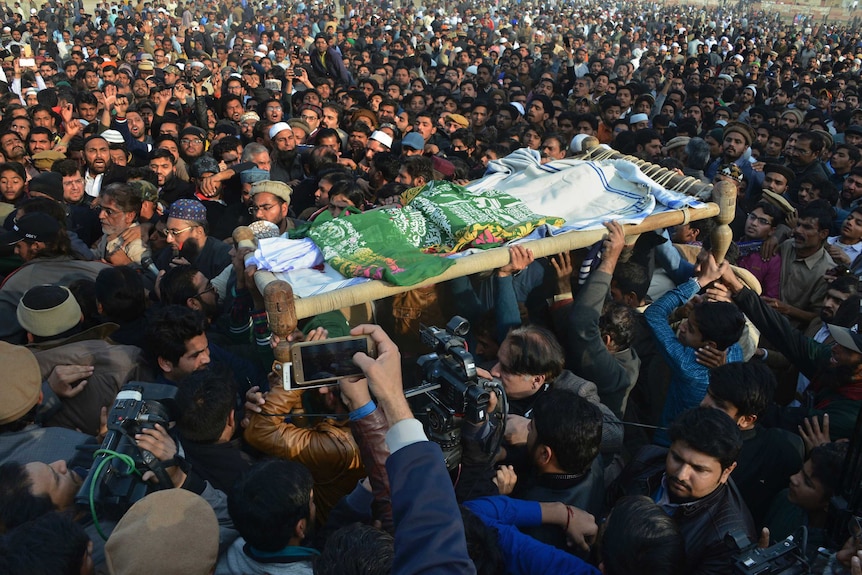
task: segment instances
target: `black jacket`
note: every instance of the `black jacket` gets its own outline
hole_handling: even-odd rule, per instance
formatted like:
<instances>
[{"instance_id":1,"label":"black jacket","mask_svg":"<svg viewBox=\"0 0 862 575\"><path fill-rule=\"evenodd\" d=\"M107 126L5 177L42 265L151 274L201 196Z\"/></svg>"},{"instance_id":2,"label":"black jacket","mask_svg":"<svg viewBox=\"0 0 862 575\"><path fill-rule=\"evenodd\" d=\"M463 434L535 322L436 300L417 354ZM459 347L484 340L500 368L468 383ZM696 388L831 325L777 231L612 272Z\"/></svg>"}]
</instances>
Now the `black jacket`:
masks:
<instances>
[{"instance_id":1,"label":"black jacket","mask_svg":"<svg viewBox=\"0 0 862 575\"><path fill-rule=\"evenodd\" d=\"M729 532L741 532L753 542L757 540L755 529L751 516L731 478L726 484L720 486L708 495L695 501L680 505L672 515L685 541L686 568L683 572L689 575L725 575L732 572L731 559L735 551L723 541ZM665 473L668 449L655 446L647 446L641 450L625 469L610 492L613 496L634 495L645 495L654 499Z\"/></svg>"}]
</instances>

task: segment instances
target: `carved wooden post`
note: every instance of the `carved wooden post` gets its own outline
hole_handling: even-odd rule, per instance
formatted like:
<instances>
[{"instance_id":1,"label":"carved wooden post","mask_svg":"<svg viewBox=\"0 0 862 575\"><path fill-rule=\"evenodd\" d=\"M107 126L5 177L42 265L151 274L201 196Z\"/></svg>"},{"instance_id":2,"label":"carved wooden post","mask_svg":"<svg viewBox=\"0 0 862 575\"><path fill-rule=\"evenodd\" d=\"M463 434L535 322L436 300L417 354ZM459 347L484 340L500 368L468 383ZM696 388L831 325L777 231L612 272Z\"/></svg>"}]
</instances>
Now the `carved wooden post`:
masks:
<instances>
[{"instance_id":1,"label":"carved wooden post","mask_svg":"<svg viewBox=\"0 0 862 575\"><path fill-rule=\"evenodd\" d=\"M277 280L268 284L264 290L264 301L270 329L280 340L274 351L275 361L272 369L281 376L285 389L290 387L291 346L287 338L293 333L297 326L297 321L294 303L294 296L292 288L288 282L281 280Z\"/></svg>"},{"instance_id":2,"label":"carved wooden post","mask_svg":"<svg viewBox=\"0 0 862 575\"><path fill-rule=\"evenodd\" d=\"M729 225L733 220L735 215L737 196L737 189L731 182L721 181L713 185L712 199L719 207L720 212L716 218L718 223L711 235L712 253L717 263L722 263L733 239L732 231Z\"/></svg>"},{"instance_id":3,"label":"carved wooden post","mask_svg":"<svg viewBox=\"0 0 862 575\"><path fill-rule=\"evenodd\" d=\"M293 289L287 281L277 280L266 285L263 294L266 311L271 332L279 337L279 342L274 351L275 360L272 370L279 374L286 390L290 387L290 375L291 355L288 337L293 333L297 326ZM258 241L254 232L250 227L240 226L235 229L232 236L238 248L246 248L257 249Z\"/></svg>"}]
</instances>

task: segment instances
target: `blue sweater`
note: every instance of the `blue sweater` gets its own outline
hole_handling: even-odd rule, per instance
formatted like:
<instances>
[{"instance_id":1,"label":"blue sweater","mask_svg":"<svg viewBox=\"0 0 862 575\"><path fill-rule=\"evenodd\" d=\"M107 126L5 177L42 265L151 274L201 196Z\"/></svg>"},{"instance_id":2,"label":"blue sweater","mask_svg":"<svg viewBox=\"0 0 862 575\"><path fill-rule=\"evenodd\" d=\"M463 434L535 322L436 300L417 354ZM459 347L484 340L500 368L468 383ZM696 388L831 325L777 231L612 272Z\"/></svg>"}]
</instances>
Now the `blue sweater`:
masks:
<instances>
[{"instance_id":1,"label":"blue sweater","mask_svg":"<svg viewBox=\"0 0 862 575\"><path fill-rule=\"evenodd\" d=\"M645 310L644 316L654 335L658 346L672 371L671 379L659 426L666 428L683 411L698 406L705 396L709 381L710 369L696 362L695 349L681 344L675 332L668 323L668 318L675 309L685 304L699 291L700 287L693 278L663 295ZM727 349L727 363L743 361L742 351L737 342ZM666 431L658 429L654 438L654 443L667 447L669 443Z\"/></svg>"}]
</instances>

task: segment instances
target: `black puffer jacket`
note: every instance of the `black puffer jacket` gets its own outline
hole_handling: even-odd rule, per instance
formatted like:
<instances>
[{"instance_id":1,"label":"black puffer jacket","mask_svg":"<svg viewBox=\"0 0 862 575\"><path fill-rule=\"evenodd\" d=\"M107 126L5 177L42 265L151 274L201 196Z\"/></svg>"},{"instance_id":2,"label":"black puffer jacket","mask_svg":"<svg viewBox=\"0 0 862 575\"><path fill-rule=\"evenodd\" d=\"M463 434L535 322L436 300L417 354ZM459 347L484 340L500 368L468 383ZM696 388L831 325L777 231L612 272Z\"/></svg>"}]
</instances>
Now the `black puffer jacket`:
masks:
<instances>
[{"instance_id":1,"label":"black puffer jacket","mask_svg":"<svg viewBox=\"0 0 862 575\"><path fill-rule=\"evenodd\" d=\"M686 565L684 572L690 575L725 575L732 572L731 561L734 552L725 542L725 537L729 532L744 533L752 542L756 540L756 532L751 516L732 479L703 498L679 506L673 516L685 541ZM653 498L658 490L665 472L665 462L668 450L655 446L648 446L643 448L625 469L609 493L617 497L625 495L645 495Z\"/></svg>"}]
</instances>

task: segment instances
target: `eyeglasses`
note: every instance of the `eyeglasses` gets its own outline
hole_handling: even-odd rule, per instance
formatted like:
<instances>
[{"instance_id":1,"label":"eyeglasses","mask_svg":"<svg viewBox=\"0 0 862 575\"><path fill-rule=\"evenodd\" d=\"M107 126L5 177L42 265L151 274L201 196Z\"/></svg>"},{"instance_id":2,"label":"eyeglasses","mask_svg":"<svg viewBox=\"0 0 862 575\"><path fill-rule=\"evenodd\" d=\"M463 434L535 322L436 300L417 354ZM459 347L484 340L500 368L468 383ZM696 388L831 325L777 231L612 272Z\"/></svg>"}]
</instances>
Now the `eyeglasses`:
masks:
<instances>
[{"instance_id":1,"label":"eyeglasses","mask_svg":"<svg viewBox=\"0 0 862 575\"><path fill-rule=\"evenodd\" d=\"M208 293L212 292L216 292L216 289L214 285L210 282L208 282L207 287L206 285L205 289L198 293L193 296L195 298L199 298Z\"/></svg>"},{"instance_id":2,"label":"eyeglasses","mask_svg":"<svg viewBox=\"0 0 862 575\"><path fill-rule=\"evenodd\" d=\"M102 206L97 206L94 208L105 213L108 218L112 217L118 214L123 213L119 210L109 208Z\"/></svg>"},{"instance_id":3,"label":"eyeglasses","mask_svg":"<svg viewBox=\"0 0 862 575\"><path fill-rule=\"evenodd\" d=\"M797 147L790 147L786 149L789 152L795 153L799 155L807 155L813 153L812 150L805 149Z\"/></svg>"},{"instance_id":4,"label":"eyeglasses","mask_svg":"<svg viewBox=\"0 0 862 575\"><path fill-rule=\"evenodd\" d=\"M259 211L268 211L277 206L274 204L262 204L264 205L257 206L253 205L248 208L249 215L255 215Z\"/></svg>"},{"instance_id":5,"label":"eyeglasses","mask_svg":"<svg viewBox=\"0 0 862 575\"><path fill-rule=\"evenodd\" d=\"M202 145L203 143L202 141L196 138L184 138L180 140L180 143L184 145Z\"/></svg>"},{"instance_id":6,"label":"eyeglasses","mask_svg":"<svg viewBox=\"0 0 862 575\"><path fill-rule=\"evenodd\" d=\"M752 213L747 213L747 220L755 221L761 225L772 226L772 222L766 219L767 218L760 217Z\"/></svg>"},{"instance_id":7,"label":"eyeglasses","mask_svg":"<svg viewBox=\"0 0 862 575\"><path fill-rule=\"evenodd\" d=\"M199 227L200 226L192 225L194 226L189 226L180 230L174 230L166 228L165 230L166 236L172 236L176 237L192 229Z\"/></svg>"},{"instance_id":8,"label":"eyeglasses","mask_svg":"<svg viewBox=\"0 0 862 575\"><path fill-rule=\"evenodd\" d=\"M303 120L307 120L305 121L312 120L317 120L318 116L314 114L303 114L299 117Z\"/></svg>"}]
</instances>

